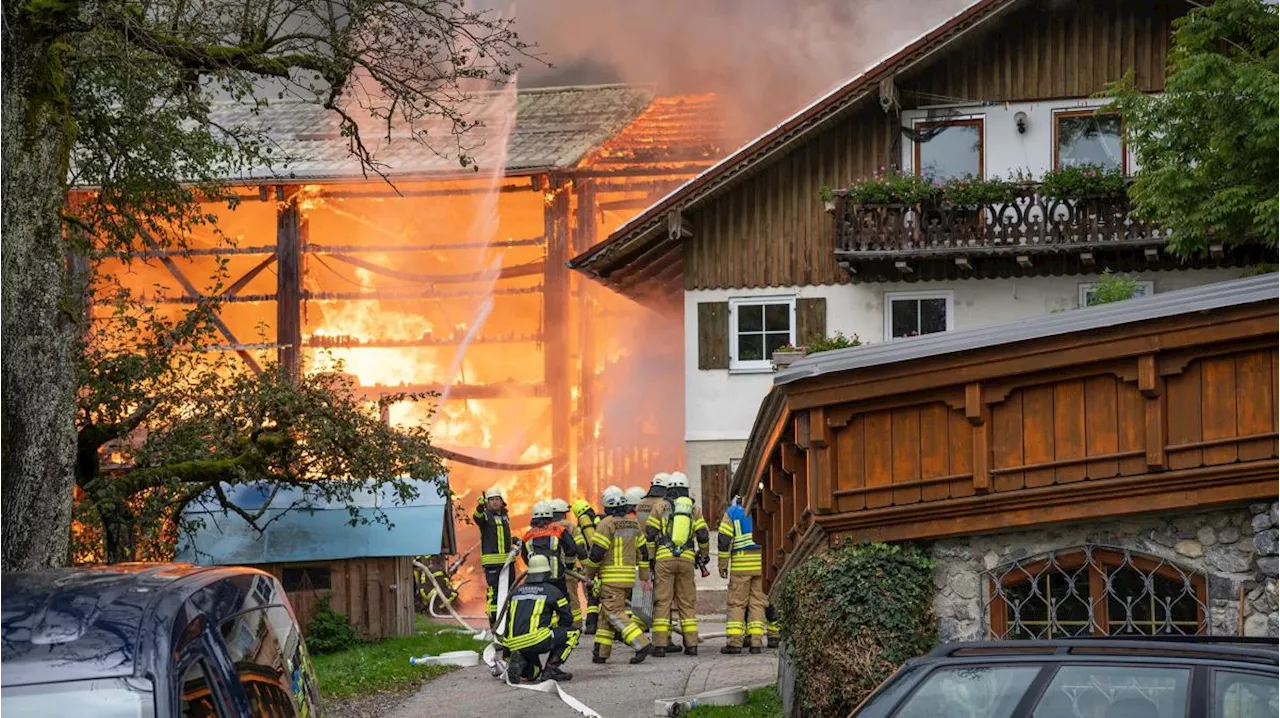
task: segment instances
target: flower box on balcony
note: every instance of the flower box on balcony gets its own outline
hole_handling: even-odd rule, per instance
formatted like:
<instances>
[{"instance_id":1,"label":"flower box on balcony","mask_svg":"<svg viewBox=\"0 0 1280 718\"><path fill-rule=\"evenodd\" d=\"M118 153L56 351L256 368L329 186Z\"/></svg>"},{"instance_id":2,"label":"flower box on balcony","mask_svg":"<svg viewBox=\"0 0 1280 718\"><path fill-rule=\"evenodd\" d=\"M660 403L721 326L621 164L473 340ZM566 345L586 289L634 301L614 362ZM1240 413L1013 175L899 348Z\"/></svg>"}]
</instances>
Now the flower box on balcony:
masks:
<instances>
[{"instance_id":1,"label":"flower box on balcony","mask_svg":"<svg viewBox=\"0 0 1280 718\"><path fill-rule=\"evenodd\" d=\"M793 363L806 355L806 351L804 347L784 347L776 350L772 353L771 360L775 370L783 369L789 366Z\"/></svg>"}]
</instances>

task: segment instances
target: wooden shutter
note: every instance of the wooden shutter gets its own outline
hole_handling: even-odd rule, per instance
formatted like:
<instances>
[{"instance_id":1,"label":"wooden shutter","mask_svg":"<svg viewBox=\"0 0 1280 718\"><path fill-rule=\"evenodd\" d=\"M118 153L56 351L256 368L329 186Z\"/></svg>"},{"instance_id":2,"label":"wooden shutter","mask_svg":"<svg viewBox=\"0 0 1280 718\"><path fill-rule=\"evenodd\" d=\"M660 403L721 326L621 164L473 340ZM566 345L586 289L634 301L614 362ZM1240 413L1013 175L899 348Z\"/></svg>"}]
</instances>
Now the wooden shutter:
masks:
<instances>
[{"instance_id":1,"label":"wooden shutter","mask_svg":"<svg viewBox=\"0 0 1280 718\"><path fill-rule=\"evenodd\" d=\"M802 298L796 300L796 319L797 325L795 334L797 345L802 346L826 336L826 298Z\"/></svg>"},{"instance_id":2,"label":"wooden shutter","mask_svg":"<svg viewBox=\"0 0 1280 718\"><path fill-rule=\"evenodd\" d=\"M702 485L702 494L700 504L710 531L714 534L727 507L729 485L731 477L729 464L720 465L703 465L701 469Z\"/></svg>"},{"instance_id":3,"label":"wooden shutter","mask_svg":"<svg viewBox=\"0 0 1280 718\"><path fill-rule=\"evenodd\" d=\"M702 370L729 369L729 310L727 302L698 303L698 368Z\"/></svg>"}]
</instances>

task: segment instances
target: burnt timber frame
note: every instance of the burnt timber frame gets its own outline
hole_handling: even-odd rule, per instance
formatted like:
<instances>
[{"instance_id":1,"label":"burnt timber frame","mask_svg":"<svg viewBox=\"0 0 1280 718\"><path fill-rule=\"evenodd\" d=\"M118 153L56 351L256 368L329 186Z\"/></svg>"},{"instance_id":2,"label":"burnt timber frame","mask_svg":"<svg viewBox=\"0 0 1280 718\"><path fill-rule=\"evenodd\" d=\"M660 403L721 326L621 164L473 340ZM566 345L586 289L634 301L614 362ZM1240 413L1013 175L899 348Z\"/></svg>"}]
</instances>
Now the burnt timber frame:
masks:
<instances>
[{"instance_id":1,"label":"burnt timber frame","mask_svg":"<svg viewBox=\"0 0 1280 718\"><path fill-rule=\"evenodd\" d=\"M815 376L775 386L762 405L731 490L746 497L758 523L769 582L814 552L848 543L931 539L1052 523L1274 498L1278 451L1276 409L1280 402L1275 300L1179 315Z\"/></svg>"}]
</instances>

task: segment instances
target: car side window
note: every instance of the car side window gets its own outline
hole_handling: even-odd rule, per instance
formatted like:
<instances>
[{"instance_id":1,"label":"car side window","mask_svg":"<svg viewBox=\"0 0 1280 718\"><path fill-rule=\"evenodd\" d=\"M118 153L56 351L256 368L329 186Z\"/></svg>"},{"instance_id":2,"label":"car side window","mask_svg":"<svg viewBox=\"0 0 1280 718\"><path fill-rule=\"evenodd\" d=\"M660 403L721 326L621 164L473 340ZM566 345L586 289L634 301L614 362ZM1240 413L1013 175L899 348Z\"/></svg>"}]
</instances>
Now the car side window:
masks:
<instances>
[{"instance_id":1,"label":"car side window","mask_svg":"<svg viewBox=\"0 0 1280 718\"><path fill-rule=\"evenodd\" d=\"M305 717L316 712L314 687L304 677L309 669L298 628L290 612L284 606L276 605L244 612L224 621L221 626L221 635L255 716L265 716L286 718Z\"/></svg>"},{"instance_id":2,"label":"car side window","mask_svg":"<svg viewBox=\"0 0 1280 718\"><path fill-rule=\"evenodd\" d=\"M1280 711L1280 704L1276 677L1258 674L1220 670L1214 672L1213 689L1213 707L1210 718L1274 718Z\"/></svg>"},{"instance_id":3,"label":"car side window","mask_svg":"<svg viewBox=\"0 0 1280 718\"><path fill-rule=\"evenodd\" d=\"M196 660L189 664L183 674L180 687L181 715L185 718L215 718L219 716L209 677L210 673L204 660Z\"/></svg>"},{"instance_id":4,"label":"car side window","mask_svg":"<svg viewBox=\"0 0 1280 718\"><path fill-rule=\"evenodd\" d=\"M1186 715L1191 672L1189 668L1173 666L1138 666L1118 664L1068 665L1060 668L1042 695L1033 713L1033 718L1181 718Z\"/></svg>"},{"instance_id":5,"label":"car side window","mask_svg":"<svg viewBox=\"0 0 1280 718\"><path fill-rule=\"evenodd\" d=\"M970 666L939 669L930 674L896 713L894 718L937 718L942 715L951 718L1009 718L1041 669L1037 666L1013 665L1009 666Z\"/></svg>"}]
</instances>

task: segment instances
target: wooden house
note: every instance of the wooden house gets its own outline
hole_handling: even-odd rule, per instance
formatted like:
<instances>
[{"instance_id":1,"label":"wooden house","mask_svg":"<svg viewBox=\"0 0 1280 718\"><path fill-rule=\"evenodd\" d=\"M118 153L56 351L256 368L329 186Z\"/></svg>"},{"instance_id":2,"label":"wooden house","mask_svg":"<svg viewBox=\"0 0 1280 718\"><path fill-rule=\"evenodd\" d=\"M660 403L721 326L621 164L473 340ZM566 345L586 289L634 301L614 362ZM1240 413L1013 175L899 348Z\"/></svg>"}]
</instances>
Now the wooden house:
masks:
<instances>
[{"instance_id":1,"label":"wooden house","mask_svg":"<svg viewBox=\"0 0 1280 718\"><path fill-rule=\"evenodd\" d=\"M964 176L995 178L1017 172L1040 179L1046 171L1089 163L1131 174L1140 171L1122 135L1123 118L1100 111L1107 102L1095 95L1130 72L1140 90L1162 91L1173 23L1195 6L1185 2L981 0L825 95L675 190L570 262L570 266L640 303L682 312L684 320L684 425L687 474L701 486L704 505L723 501L729 477L743 456L756 411L773 386L772 351L839 331L869 343L892 342L911 335L964 330L1066 311L1087 304L1100 273L1107 269L1135 273L1142 294L1153 294L1240 277L1240 267L1275 259L1275 251L1242 244L1212 247L1206 256L1188 261L1168 255L1164 230L1133 220L1126 197L1055 204L1034 182L1023 184L1010 202L963 215L917 207L867 207L825 192L890 169L942 178Z\"/></svg>"},{"instance_id":2,"label":"wooden house","mask_svg":"<svg viewBox=\"0 0 1280 718\"><path fill-rule=\"evenodd\" d=\"M251 515L262 511L255 528L234 512L226 512L215 501L196 501L183 517L197 526L180 544L176 560L206 565L247 565L269 572L280 580L304 632L309 630L317 599L328 598L332 611L345 615L361 637L373 639L414 634L414 558L456 552L451 503L434 482L417 481L418 498L399 504L392 491L383 489L370 494L359 490L351 499L364 523L350 524L352 517L346 504L303 495L299 490L283 487L273 495L268 490L250 486L224 488L231 502Z\"/></svg>"}]
</instances>

